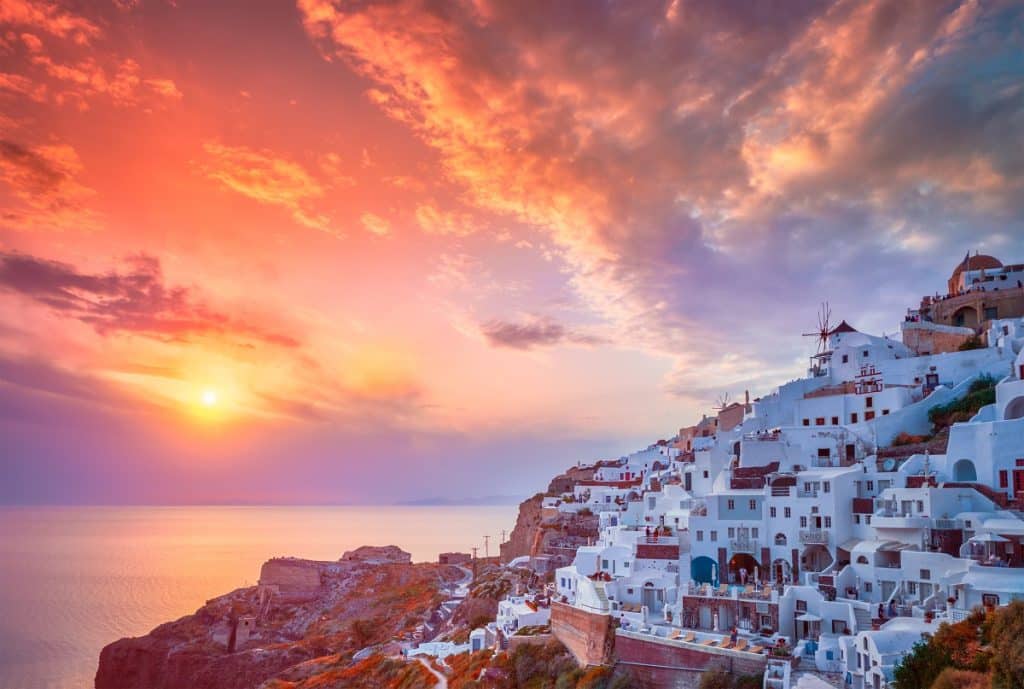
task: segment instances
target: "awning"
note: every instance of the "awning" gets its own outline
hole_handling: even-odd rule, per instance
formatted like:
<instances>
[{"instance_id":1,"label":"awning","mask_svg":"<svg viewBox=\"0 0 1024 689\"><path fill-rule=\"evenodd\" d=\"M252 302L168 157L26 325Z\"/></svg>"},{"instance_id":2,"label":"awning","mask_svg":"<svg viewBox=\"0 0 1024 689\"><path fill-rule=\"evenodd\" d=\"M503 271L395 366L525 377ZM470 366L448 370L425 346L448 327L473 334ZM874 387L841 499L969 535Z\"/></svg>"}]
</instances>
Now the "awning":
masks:
<instances>
[{"instance_id":1,"label":"awning","mask_svg":"<svg viewBox=\"0 0 1024 689\"><path fill-rule=\"evenodd\" d=\"M806 622L819 622L823 619L821 617L810 613L805 612L796 618L797 621Z\"/></svg>"},{"instance_id":2,"label":"awning","mask_svg":"<svg viewBox=\"0 0 1024 689\"><path fill-rule=\"evenodd\" d=\"M851 538L839 545L838 548L844 550L848 551L852 551L858 544L862 542L862 539L856 538Z\"/></svg>"},{"instance_id":3,"label":"awning","mask_svg":"<svg viewBox=\"0 0 1024 689\"><path fill-rule=\"evenodd\" d=\"M969 542L980 543L1002 543L1009 542L1009 539L1003 537L992 533L981 533L983 534L978 534L968 539Z\"/></svg>"}]
</instances>

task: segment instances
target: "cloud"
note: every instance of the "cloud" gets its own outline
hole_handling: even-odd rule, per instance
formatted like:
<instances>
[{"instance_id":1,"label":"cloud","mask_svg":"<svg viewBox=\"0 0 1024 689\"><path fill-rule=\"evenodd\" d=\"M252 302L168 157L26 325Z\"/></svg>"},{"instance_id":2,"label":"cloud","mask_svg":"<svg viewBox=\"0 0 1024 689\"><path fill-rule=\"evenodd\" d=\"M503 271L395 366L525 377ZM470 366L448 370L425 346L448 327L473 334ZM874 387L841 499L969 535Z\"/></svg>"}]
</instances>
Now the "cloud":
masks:
<instances>
[{"instance_id":1,"label":"cloud","mask_svg":"<svg viewBox=\"0 0 1024 689\"><path fill-rule=\"evenodd\" d=\"M94 191L78 181L83 167L75 149L68 145L58 144L31 147L11 140L0 140L0 179L7 184L14 199L0 208L0 223L16 229L29 230L62 229L94 229L99 225L95 213L86 206L86 202L94 196Z\"/></svg>"},{"instance_id":2,"label":"cloud","mask_svg":"<svg viewBox=\"0 0 1024 689\"><path fill-rule=\"evenodd\" d=\"M385 237L391 234L391 226L388 221L372 213L362 213L360 220L364 227L371 233L380 237Z\"/></svg>"},{"instance_id":3,"label":"cloud","mask_svg":"<svg viewBox=\"0 0 1024 689\"><path fill-rule=\"evenodd\" d=\"M79 44L85 44L102 34L100 28L90 20L70 12L54 3L34 0L4 0L0 5L0 23L23 28L32 28L62 38L69 38Z\"/></svg>"},{"instance_id":4,"label":"cloud","mask_svg":"<svg viewBox=\"0 0 1024 689\"><path fill-rule=\"evenodd\" d=\"M104 273L83 272L68 264L20 253L2 252L0 256L0 290L19 296L46 307L56 313L86 323L101 335L134 335L162 341L188 341L196 338L217 337L240 342L253 342L288 348L298 347L300 343L294 336L274 331L261 325L238 319L204 305L190 288L165 285L159 261L152 257L141 255L128 260L123 270Z\"/></svg>"},{"instance_id":5,"label":"cloud","mask_svg":"<svg viewBox=\"0 0 1024 689\"><path fill-rule=\"evenodd\" d=\"M518 323L498 320L493 320L481 324L480 331L490 345L497 347L526 350L538 347L548 347L567 344L584 345L595 345L605 343L604 339L570 330L556 321L546 318L536 318L528 321Z\"/></svg>"},{"instance_id":6,"label":"cloud","mask_svg":"<svg viewBox=\"0 0 1024 689\"><path fill-rule=\"evenodd\" d=\"M315 211L314 202L324 196L327 187L300 164L274 154L266 150L257 150L242 146L230 146L214 141L203 144L208 160L200 166L207 176L218 181L231 190L264 204L284 207L296 222L307 227L333 233L329 217Z\"/></svg>"},{"instance_id":7,"label":"cloud","mask_svg":"<svg viewBox=\"0 0 1024 689\"><path fill-rule=\"evenodd\" d=\"M366 2L352 5L326 0L298 0L305 28L324 53L374 82L369 99L439 152L444 170L478 208L507 215L547 232L583 304L642 349L674 359L671 391L704 390L706 379L753 379L749 365L739 372L725 351L770 370L791 370L800 353L800 310L830 297L845 314L874 312L914 293L906 285L942 284L947 247L994 240L1010 226L1023 237L1024 151L1015 145L1024 108L1019 34L1024 8L1015 2L794 2L775 7L721 3L648 4L620 3L506 5L499 3ZM440 220L449 208L426 206L424 228L460 227ZM556 327L527 328L523 342L558 338ZM515 343L518 329L494 326ZM899 294L891 288L894 275L907 280ZM856 276L859 290L839 276Z\"/></svg>"},{"instance_id":8,"label":"cloud","mask_svg":"<svg viewBox=\"0 0 1024 689\"><path fill-rule=\"evenodd\" d=\"M441 210L434 202L417 205L415 212L415 217L422 230L428 234L446 236L466 236L472 234L476 229L471 216L467 213Z\"/></svg>"}]
</instances>

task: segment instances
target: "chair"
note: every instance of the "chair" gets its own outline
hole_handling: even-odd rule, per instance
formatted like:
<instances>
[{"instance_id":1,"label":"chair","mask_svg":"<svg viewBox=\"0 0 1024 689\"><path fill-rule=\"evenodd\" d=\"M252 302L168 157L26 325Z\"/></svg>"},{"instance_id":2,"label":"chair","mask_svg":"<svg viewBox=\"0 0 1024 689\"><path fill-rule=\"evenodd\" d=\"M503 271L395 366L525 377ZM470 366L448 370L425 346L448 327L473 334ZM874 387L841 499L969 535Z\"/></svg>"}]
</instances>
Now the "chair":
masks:
<instances>
[{"instance_id":1,"label":"chair","mask_svg":"<svg viewBox=\"0 0 1024 689\"><path fill-rule=\"evenodd\" d=\"M731 640L727 638L724 638L718 647L724 649L729 649L733 647Z\"/></svg>"},{"instance_id":2,"label":"chair","mask_svg":"<svg viewBox=\"0 0 1024 689\"><path fill-rule=\"evenodd\" d=\"M739 651L743 651L747 650L748 646L748 642L744 639L739 639L735 645L735 650Z\"/></svg>"},{"instance_id":3,"label":"chair","mask_svg":"<svg viewBox=\"0 0 1024 689\"><path fill-rule=\"evenodd\" d=\"M753 645L746 649L749 653L761 654L764 650L764 647L759 645Z\"/></svg>"},{"instance_id":4,"label":"chair","mask_svg":"<svg viewBox=\"0 0 1024 689\"><path fill-rule=\"evenodd\" d=\"M682 639L684 642L688 642L693 643L696 639L696 635L693 631L689 631Z\"/></svg>"},{"instance_id":5,"label":"chair","mask_svg":"<svg viewBox=\"0 0 1024 689\"><path fill-rule=\"evenodd\" d=\"M668 638L672 640L674 640L679 639L681 635L681 631L677 629L675 629Z\"/></svg>"},{"instance_id":6,"label":"chair","mask_svg":"<svg viewBox=\"0 0 1024 689\"><path fill-rule=\"evenodd\" d=\"M709 638L702 642L701 641L701 645L708 646L715 646L717 642L713 639Z\"/></svg>"},{"instance_id":7,"label":"chair","mask_svg":"<svg viewBox=\"0 0 1024 689\"><path fill-rule=\"evenodd\" d=\"M726 583L722 583L717 590L717 595L724 596L728 594L729 590L729 585Z\"/></svg>"}]
</instances>

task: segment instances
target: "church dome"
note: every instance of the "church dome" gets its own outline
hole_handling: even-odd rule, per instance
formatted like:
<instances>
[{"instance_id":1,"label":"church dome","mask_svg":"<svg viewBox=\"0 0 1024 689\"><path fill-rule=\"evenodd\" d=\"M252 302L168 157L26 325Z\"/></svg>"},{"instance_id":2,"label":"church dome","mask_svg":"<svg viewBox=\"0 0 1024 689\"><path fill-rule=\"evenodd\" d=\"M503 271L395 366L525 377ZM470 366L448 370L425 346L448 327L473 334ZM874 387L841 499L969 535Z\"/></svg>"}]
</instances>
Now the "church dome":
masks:
<instances>
[{"instance_id":1,"label":"church dome","mask_svg":"<svg viewBox=\"0 0 1024 689\"><path fill-rule=\"evenodd\" d=\"M985 269L995 269L1003 267L1002 262L992 256L979 254L972 256L968 256L957 265L950 279L954 281L959 277L962 272Z\"/></svg>"}]
</instances>

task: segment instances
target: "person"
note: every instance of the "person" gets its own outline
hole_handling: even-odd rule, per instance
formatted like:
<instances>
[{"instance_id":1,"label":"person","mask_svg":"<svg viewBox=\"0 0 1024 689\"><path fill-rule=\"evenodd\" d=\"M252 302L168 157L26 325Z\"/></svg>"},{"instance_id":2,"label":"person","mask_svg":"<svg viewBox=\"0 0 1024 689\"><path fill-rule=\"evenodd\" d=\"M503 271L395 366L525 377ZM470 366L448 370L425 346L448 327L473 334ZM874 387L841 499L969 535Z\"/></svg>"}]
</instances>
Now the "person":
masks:
<instances>
[{"instance_id":1,"label":"person","mask_svg":"<svg viewBox=\"0 0 1024 689\"><path fill-rule=\"evenodd\" d=\"M734 626L731 631L730 640L733 645L737 644L738 636L738 629Z\"/></svg>"},{"instance_id":2,"label":"person","mask_svg":"<svg viewBox=\"0 0 1024 689\"><path fill-rule=\"evenodd\" d=\"M879 619L883 619L885 618L885 614L884 607L883 603L879 603L878 608L878 617Z\"/></svg>"}]
</instances>

